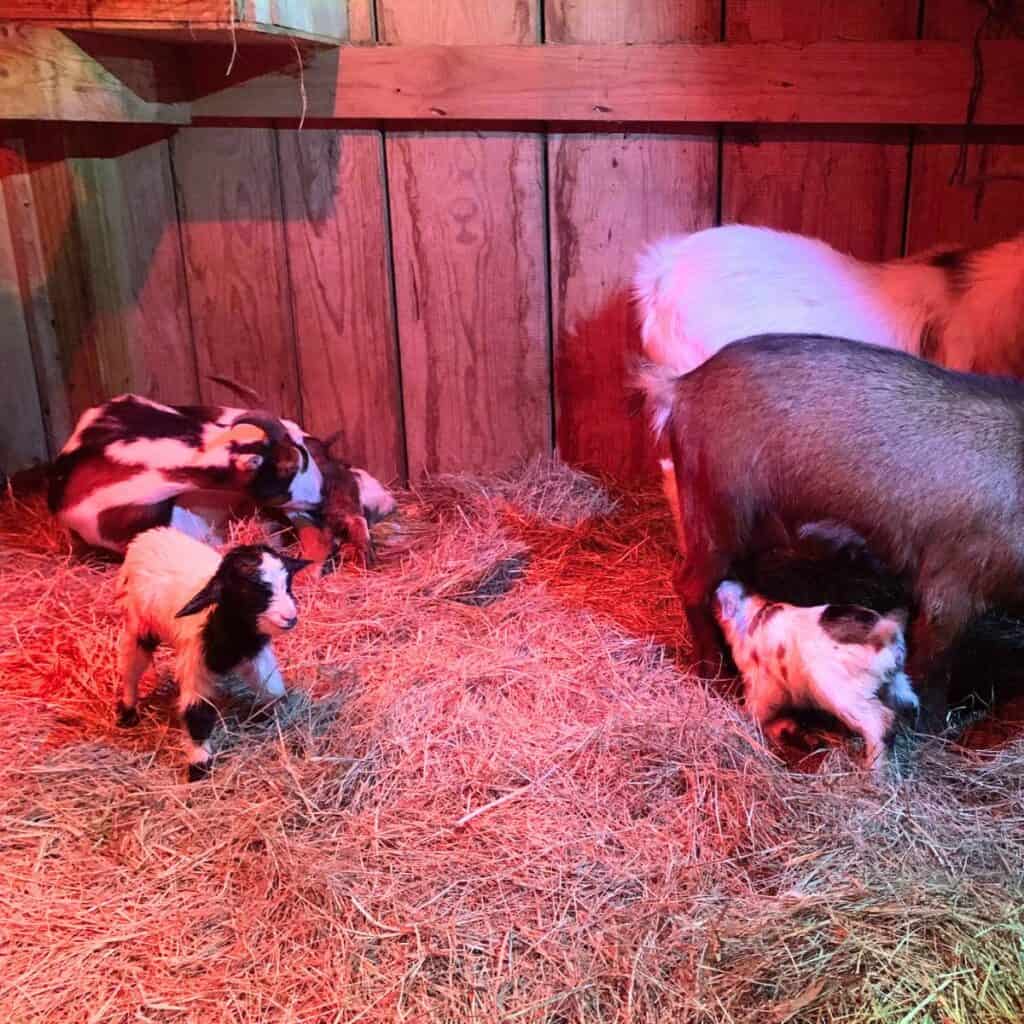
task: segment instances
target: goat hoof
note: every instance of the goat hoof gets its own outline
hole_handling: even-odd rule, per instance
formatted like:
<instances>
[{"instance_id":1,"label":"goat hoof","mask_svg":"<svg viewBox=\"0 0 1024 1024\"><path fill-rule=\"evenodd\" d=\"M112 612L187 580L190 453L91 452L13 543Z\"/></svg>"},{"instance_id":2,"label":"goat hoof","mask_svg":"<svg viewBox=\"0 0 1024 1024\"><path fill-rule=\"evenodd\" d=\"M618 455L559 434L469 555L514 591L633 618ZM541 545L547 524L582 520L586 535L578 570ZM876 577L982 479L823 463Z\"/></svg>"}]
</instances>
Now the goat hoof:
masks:
<instances>
[{"instance_id":1,"label":"goat hoof","mask_svg":"<svg viewBox=\"0 0 1024 1024\"><path fill-rule=\"evenodd\" d=\"M116 708L116 723L119 728L128 728L133 727L139 724L140 719L136 708L128 706L119 701Z\"/></svg>"},{"instance_id":2,"label":"goat hoof","mask_svg":"<svg viewBox=\"0 0 1024 1024\"><path fill-rule=\"evenodd\" d=\"M212 766L212 761L207 761L189 764L188 769L188 782L191 783L203 780L209 776Z\"/></svg>"}]
</instances>

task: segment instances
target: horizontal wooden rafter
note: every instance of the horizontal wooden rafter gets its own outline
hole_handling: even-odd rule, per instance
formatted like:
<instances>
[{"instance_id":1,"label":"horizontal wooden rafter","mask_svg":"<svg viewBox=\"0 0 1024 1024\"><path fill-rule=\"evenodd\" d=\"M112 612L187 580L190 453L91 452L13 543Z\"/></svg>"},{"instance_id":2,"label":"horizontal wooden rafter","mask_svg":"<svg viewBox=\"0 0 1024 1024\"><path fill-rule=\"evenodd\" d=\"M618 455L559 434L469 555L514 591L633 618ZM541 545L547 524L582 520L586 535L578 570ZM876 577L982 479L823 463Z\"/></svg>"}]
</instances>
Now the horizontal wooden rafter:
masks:
<instances>
[{"instance_id":1,"label":"horizontal wooden rafter","mask_svg":"<svg viewBox=\"0 0 1024 1024\"><path fill-rule=\"evenodd\" d=\"M308 117L345 120L486 121L544 122L681 123L921 124L948 125L963 123L972 81L973 63L971 45L933 41L857 43L660 45L410 46L344 48L318 55L303 71ZM198 118L293 118L299 116L303 99L295 70L256 77L195 102L192 113ZM985 86L974 121L980 125L1024 124L1024 41L990 41L982 44Z\"/></svg>"},{"instance_id":2,"label":"horizontal wooden rafter","mask_svg":"<svg viewBox=\"0 0 1024 1024\"><path fill-rule=\"evenodd\" d=\"M420 125L479 123L595 124L778 123L853 125L960 125L964 120L973 74L971 45L934 41L786 44L346 46L313 54L299 74L293 47L240 46L237 59L219 48L97 36L73 37L55 30L0 24L0 119L154 123L175 124L307 119L324 121L416 122ZM984 87L974 121L980 126L1024 125L1024 41L983 42ZM230 80L223 76L229 62L234 69Z\"/></svg>"}]
</instances>

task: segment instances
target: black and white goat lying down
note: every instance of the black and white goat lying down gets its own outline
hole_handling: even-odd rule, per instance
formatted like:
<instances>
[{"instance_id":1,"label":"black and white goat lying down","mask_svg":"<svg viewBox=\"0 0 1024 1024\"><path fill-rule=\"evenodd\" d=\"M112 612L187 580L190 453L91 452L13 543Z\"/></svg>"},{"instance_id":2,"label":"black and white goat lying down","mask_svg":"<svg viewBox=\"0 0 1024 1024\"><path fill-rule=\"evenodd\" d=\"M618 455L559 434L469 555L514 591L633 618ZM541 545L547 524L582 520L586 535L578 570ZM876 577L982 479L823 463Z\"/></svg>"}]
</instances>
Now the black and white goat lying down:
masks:
<instances>
[{"instance_id":1,"label":"black and white goat lying down","mask_svg":"<svg viewBox=\"0 0 1024 1024\"><path fill-rule=\"evenodd\" d=\"M331 549L338 529L349 528L365 562L372 561L368 525L395 511L394 497L367 472L330 457L328 444L306 433L295 423L260 410L215 406L170 406L127 393L84 412L53 466L49 495L49 509L67 529L87 544L121 554L135 535L151 527L172 525L200 539L219 540L217 532L229 514L249 506L285 515L301 532L331 532L327 546ZM343 506L328 526L322 521L326 499L334 497L328 504Z\"/></svg>"},{"instance_id":2,"label":"black and white goat lying down","mask_svg":"<svg viewBox=\"0 0 1024 1024\"><path fill-rule=\"evenodd\" d=\"M299 618L291 587L294 574L310 563L278 553L265 545L236 546L222 557L215 549L173 528L158 527L142 532L129 544L116 584L123 620L119 644L120 676L117 698L117 722L125 727L137 724L138 683L160 644L175 648L175 674L179 687L178 710L187 735L188 775L190 782L207 775L212 760L209 742L217 717L215 702L222 677L235 673L271 702L285 694L285 685L271 646L272 637L294 628Z\"/></svg>"}]
</instances>

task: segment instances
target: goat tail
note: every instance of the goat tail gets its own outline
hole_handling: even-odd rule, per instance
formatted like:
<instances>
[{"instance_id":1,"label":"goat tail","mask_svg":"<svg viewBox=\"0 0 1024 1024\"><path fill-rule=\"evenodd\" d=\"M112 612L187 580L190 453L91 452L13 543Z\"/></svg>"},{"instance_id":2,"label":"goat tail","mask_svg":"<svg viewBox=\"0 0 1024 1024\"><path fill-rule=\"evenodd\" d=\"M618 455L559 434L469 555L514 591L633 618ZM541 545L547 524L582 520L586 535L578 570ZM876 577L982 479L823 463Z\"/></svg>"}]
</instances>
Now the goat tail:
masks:
<instances>
[{"instance_id":1,"label":"goat tail","mask_svg":"<svg viewBox=\"0 0 1024 1024\"><path fill-rule=\"evenodd\" d=\"M642 396L652 432L656 440L660 439L666 427L670 424L674 409L678 381L681 375L673 368L659 365L638 357L633 363L630 374L630 386Z\"/></svg>"}]
</instances>

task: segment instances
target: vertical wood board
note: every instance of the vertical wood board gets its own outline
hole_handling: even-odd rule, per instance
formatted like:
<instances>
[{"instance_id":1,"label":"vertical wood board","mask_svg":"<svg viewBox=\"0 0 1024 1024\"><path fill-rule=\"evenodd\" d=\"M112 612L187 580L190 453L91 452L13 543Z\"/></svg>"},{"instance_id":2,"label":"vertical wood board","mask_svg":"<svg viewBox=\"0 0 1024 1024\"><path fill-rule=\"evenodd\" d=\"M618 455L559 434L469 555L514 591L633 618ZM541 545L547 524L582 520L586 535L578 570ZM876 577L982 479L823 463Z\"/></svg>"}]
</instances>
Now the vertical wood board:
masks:
<instances>
[{"instance_id":1,"label":"vertical wood board","mask_svg":"<svg viewBox=\"0 0 1024 1024\"><path fill-rule=\"evenodd\" d=\"M774 126L726 130L723 138L722 221L761 224L819 237L840 249L868 260L897 256L901 249L909 135L904 131L847 131L794 129ZM854 4L831 0L795 4L782 0L735 0L726 6L726 40L740 42L901 39L915 37L918 0L875 0Z\"/></svg>"},{"instance_id":2,"label":"vertical wood board","mask_svg":"<svg viewBox=\"0 0 1024 1024\"><path fill-rule=\"evenodd\" d=\"M348 40L352 43L371 43L376 41L374 0L348 0L347 20L348 24Z\"/></svg>"},{"instance_id":3,"label":"vertical wood board","mask_svg":"<svg viewBox=\"0 0 1024 1024\"><path fill-rule=\"evenodd\" d=\"M173 154L184 247L187 287L196 348L200 392L204 401L238 401L237 397L207 378L211 373L227 376L256 390L272 412L301 420L302 413L293 328L276 149L272 129L187 128L174 137Z\"/></svg>"},{"instance_id":4,"label":"vertical wood board","mask_svg":"<svg viewBox=\"0 0 1024 1024\"><path fill-rule=\"evenodd\" d=\"M747 131L729 129L725 131L722 221L759 224L821 237L838 249L864 259L878 260L897 256L901 252L907 169L908 135L904 129L832 129L827 133L766 125Z\"/></svg>"},{"instance_id":5,"label":"vertical wood board","mask_svg":"<svg viewBox=\"0 0 1024 1024\"><path fill-rule=\"evenodd\" d=\"M536 0L432 0L428 4L417 0L377 0L378 32L382 43L413 45L431 43L442 43L452 45L483 43L523 44L539 42L539 29Z\"/></svg>"},{"instance_id":6,"label":"vertical wood board","mask_svg":"<svg viewBox=\"0 0 1024 1024\"><path fill-rule=\"evenodd\" d=\"M69 435L73 424L70 397L65 382L65 368L55 316L48 287L48 262L36 209L31 171L23 138L7 137L2 144L4 163L2 188L24 320L35 368L40 406L50 452L58 451Z\"/></svg>"},{"instance_id":7,"label":"vertical wood board","mask_svg":"<svg viewBox=\"0 0 1024 1024\"><path fill-rule=\"evenodd\" d=\"M387 140L397 301L400 329L406 431L410 476L429 471L498 470L549 447L550 408L543 251L539 230L543 220L539 139L531 135L389 133Z\"/></svg>"},{"instance_id":8,"label":"vertical wood board","mask_svg":"<svg viewBox=\"0 0 1024 1024\"><path fill-rule=\"evenodd\" d=\"M0 424L0 468L9 474L28 467L35 461L45 461L48 455L46 432L39 399L29 333L24 312L13 243L9 227L6 201L0 191L0 367L0 409L4 410ZM10 167L10 162L0 157L0 174Z\"/></svg>"},{"instance_id":9,"label":"vertical wood board","mask_svg":"<svg viewBox=\"0 0 1024 1024\"><path fill-rule=\"evenodd\" d=\"M950 180L957 163L964 130L930 129L915 133L907 233L907 253L914 253L940 243L974 246L990 244L1024 230L1024 132L970 131L964 182ZM985 16L985 7L976 0L924 0L923 38L953 41L972 41Z\"/></svg>"},{"instance_id":10,"label":"vertical wood board","mask_svg":"<svg viewBox=\"0 0 1024 1024\"><path fill-rule=\"evenodd\" d=\"M654 446L642 417L630 415L626 378L626 357L640 349L638 325L631 299L631 281L637 257L644 246L664 234L707 227L714 222L717 185L717 130L674 135L561 133L548 136L549 204L558 450L566 460L625 480L655 473ZM546 39L559 43L711 41L718 39L720 12L718 0L688 0L684 3L662 0L639 7L624 0L557 0L546 7Z\"/></svg>"},{"instance_id":11,"label":"vertical wood board","mask_svg":"<svg viewBox=\"0 0 1024 1024\"><path fill-rule=\"evenodd\" d=\"M541 140L538 135L522 133L401 133L389 133L386 142L393 243L397 325L400 345L409 475L441 470L497 470L550 447L550 381L544 265L544 212ZM381 43L535 43L540 39L537 0L497 0L483 5L472 0L436 0L428 6L415 0L380 0L377 27Z\"/></svg>"},{"instance_id":12,"label":"vertical wood board","mask_svg":"<svg viewBox=\"0 0 1024 1024\"><path fill-rule=\"evenodd\" d=\"M654 43L680 41L711 42L718 39L720 30L720 8L718 3L688 0L647 0L641 5L620 0L550 0L545 5L545 36L548 42L565 43Z\"/></svg>"},{"instance_id":13,"label":"vertical wood board","mask_svg":"<svg viewBox=\"0 0 1024 1024\"><path fill-rule=\"evenodd\" d=\"M387 262L386 213L383 180L381 135L375 131L281 130L278 135L284 201L285 227L305 429L323 437L341 428L345 430L334 451L385 480L405 477L400 388Z\"/></svg>"}]
</instances>

